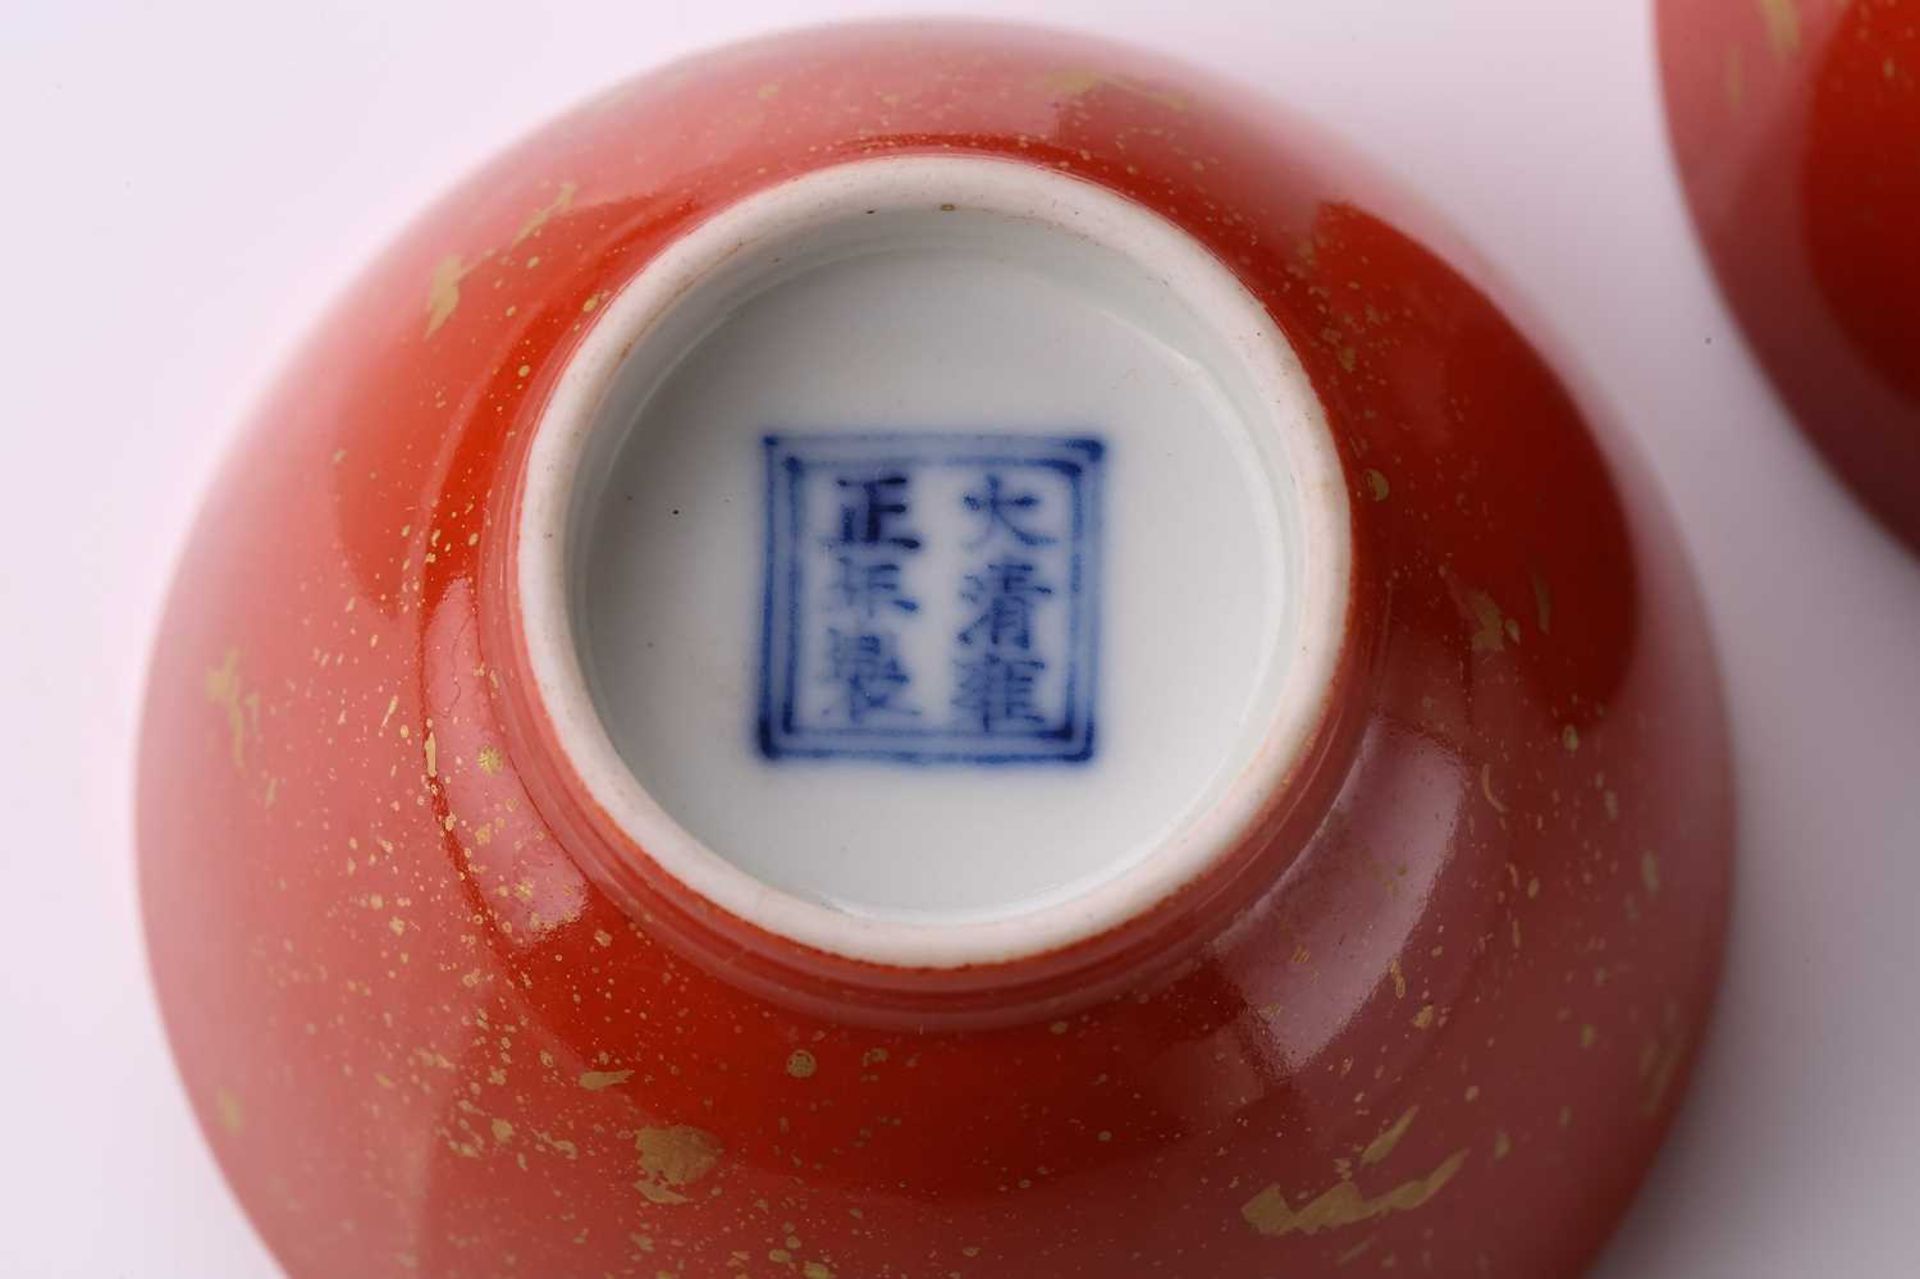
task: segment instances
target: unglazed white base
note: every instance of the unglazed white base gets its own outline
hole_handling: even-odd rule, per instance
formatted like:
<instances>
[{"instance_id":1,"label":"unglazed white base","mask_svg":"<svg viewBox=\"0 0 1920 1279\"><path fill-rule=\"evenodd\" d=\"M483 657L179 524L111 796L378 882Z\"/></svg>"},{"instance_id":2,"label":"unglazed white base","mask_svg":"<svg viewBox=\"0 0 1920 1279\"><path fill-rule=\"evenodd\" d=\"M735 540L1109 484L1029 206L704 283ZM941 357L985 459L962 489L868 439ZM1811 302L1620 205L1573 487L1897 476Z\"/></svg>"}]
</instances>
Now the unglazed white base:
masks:
<instances>
[{"instance_id":1,"label":"unglazed white base","mask_svg":"<svg viewBox=\"0 0 1920 1279\"><path fill-rule=\"evenodd\" d=\"M789 182L725 211L677 242L602 309L541 419L524 499L518 580L538 691L577 770L598 800L660 865L738 916L822 950L916 967L1003 960L1060 946L1124 921L1201 871L1231 843L1280 781L1321 709L1345 623L1349 555L1345 488L1318 402L1290 348L1252 297L1199 245L1151 213L1100 188L1028 165L974 157L860 161ZM1032 678L1026 700L1003 696L1011 658ZM884 560L880 592L837 590ZM1061 734L1009 731L1059 717ZM986 608L1007 625L982 631Z\"/></svg>"}]
</instances>

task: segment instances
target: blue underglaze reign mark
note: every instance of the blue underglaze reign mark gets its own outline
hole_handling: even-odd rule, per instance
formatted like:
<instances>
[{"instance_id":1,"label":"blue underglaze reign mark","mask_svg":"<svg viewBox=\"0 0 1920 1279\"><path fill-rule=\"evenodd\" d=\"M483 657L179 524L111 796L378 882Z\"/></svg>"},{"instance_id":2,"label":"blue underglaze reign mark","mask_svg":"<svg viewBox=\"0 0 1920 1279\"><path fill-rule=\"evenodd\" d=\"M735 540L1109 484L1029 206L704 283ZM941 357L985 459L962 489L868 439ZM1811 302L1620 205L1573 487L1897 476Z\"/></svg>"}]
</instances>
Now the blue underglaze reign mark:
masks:
<instances>
[{"instance_id":1,"label":"blue underglaze reign mark","mask_svg":"<svg viewBox=\"0 0 1920 1279\"><path fill-rule=\"evenodd\" d=\"M924 765L1082 763L1093 757L1104 444L1098 438L956 433L767 434L765 438L766 522L758 745L765 758L852 758Z\"/></svg>"}]
</instances>

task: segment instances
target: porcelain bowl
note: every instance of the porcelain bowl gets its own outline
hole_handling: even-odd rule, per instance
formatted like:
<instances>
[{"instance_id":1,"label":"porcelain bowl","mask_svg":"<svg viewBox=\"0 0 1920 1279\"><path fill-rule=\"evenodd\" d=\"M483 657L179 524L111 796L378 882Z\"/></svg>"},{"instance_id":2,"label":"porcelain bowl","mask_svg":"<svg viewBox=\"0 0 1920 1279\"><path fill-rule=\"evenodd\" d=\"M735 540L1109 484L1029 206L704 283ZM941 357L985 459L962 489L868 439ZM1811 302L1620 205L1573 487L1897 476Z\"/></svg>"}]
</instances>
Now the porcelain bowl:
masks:
<instances>
[{"instance_id":1,"label":"porcelain bowl","mask_svg":"<svg viewBox=\"0 0 1920 1279\"><path fill-rule=\"evenodd\" d=\"M1332 1276L1355 1264L1451 1275L1575 1274L1623 1211L1679 1101L1718 970L1732 844L1727 752L1715 664L1689 568L1647 477L1493 301L1456 266L1461 250L1412 201L1266 102L1149 55L1058 32L952 23L822 29L723 49L632 81L527 138L428 212L353 286L296 357L220 476L186 551L155 652L139 767L139 872L153 969L179 1067L222 1168L290 1274L367 1276Z\"/></svg>"},{"instance_id":2,"label":"porcelain bowl","mask_svg":"<svg viewBox=\"0 0 1920 1279\"><path fill-rule=\"evenodd\" d=\"M1659 0L1660 54L1672 143L1696 224L1721 287L1755 354L1810 439L1863 502L1912 547L1920 548L1920 234L1920 23L1920 4L1910 0Z\"/></svg>"}]
</instances>

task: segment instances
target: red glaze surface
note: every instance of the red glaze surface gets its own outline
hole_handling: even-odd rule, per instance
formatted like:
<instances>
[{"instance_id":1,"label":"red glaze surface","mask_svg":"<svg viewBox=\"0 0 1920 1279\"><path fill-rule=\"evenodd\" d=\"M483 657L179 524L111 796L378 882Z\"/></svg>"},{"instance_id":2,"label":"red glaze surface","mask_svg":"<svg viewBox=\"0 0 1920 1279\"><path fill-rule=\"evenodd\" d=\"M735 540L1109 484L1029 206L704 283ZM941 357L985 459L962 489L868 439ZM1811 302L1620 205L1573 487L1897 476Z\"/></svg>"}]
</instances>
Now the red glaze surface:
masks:
<instances>
[{"instance_id":1,"label":"red glaze surface","mask_svg":"<svg viewBox=\"0 0 1920 1279\"><path fill-rule=\"evenodd\" d=\"M1920 158L1920 0L1659 0L1658 16L1668 113L1674 148L1696 221L1724 291L1757 354L1803 426L1844 478L1889 527L1920 549Z\"/></svg>"},{"instance_id":2,"label":"red glaze surface","mask_svg":"<svg viewBox=\"0 0 1920 1279\"><path fill-rule=\"evenodd\" d=\"M1402 203L1269 108L1127 51L1052 34L978 26L814 32L722 51L632 83L530 138L429 213L354 287L292 365L220 479L187 552L154 662L140 773L141 876L153 964L178 1062L220 1161L275 1253L295 1276L1059 1277L1329 1275L1385 1266L1442 1275L1568 1275L1582 1267L1623 1209L1679 1098L1717 970L1730 854L1729 783L1716 673L1687 568L1648 484L1597 436L1526 339L1417 236ZM902 974L834 972L637 874L623 883L594 868L600 831L528 711L504 584L517 469L544 396L604 298L696 219L787 175L873 153L986 152L1058 167L1139 198L1211 246L1272 309L1323 396L1352 478L1358 580L1348 665L1316 757L1217 894L1189 894L1146 950L1142 924L1084 963L971 976L959 992Z\"/></svg>"}]
</instances>

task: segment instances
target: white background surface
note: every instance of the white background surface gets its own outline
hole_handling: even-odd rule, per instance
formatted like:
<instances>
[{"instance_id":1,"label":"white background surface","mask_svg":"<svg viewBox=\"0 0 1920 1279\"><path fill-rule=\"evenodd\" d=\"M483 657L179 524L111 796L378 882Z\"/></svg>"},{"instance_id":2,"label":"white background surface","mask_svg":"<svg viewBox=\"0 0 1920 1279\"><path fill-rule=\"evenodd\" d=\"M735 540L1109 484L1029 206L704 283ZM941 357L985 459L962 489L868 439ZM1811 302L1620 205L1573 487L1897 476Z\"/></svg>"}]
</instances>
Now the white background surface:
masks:
<instances>
[{"instance_id":1,"label":"white background surface","mask_svg":"<svg viewBox=\"0 0 1920 1279\"><path fill-rule=\"evenodd\" d=\"M513 135L602 85L688 49L773 26L904 7L852 2L530 4L501 2L99 5L0 0L0 378L0 547L0 886L0 1276L229 1279L274 1273L202 1149L166 1059L143 970L130 868L131 752L146 642L196 495L251 401L322 305L410 212ZM1638 0L1192 0L1155 7L1115 0L993 0L970 11L1044 18L1149 43L1290 100L1418 188L1481 248L1503 294L1541 322L1638 436L1681 514L1720 634L1736 722L1744 840L1727 986L1681 1128L1600 1272L1605 1279L1920 1275L1920 990L1920 566L1858 512L1790 429L1736 339L1693 246L1663 140L1648 17Z\"/></svg>"}]
</instances>

